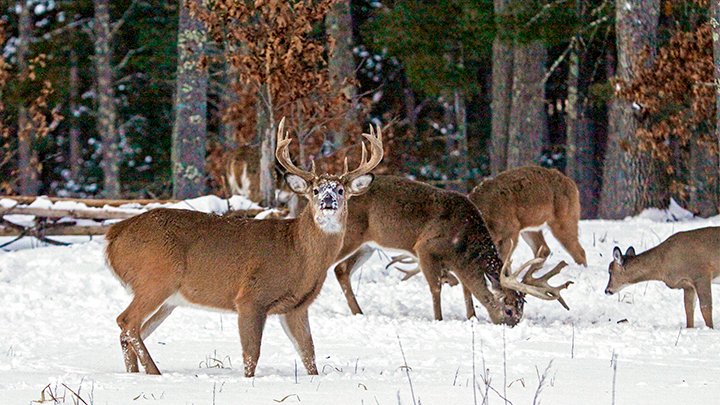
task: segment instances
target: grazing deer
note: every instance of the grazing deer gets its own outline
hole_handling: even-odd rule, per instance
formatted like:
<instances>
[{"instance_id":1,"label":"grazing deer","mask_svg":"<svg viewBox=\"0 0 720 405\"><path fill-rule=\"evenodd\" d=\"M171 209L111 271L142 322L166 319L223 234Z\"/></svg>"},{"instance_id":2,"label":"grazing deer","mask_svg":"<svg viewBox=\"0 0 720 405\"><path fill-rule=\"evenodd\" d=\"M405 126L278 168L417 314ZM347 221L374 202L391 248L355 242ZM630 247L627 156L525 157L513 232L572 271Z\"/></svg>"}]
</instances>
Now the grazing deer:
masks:
<instances>
[{"instance_id":1,"label":"grazing deer","mask_svg":"<svg viewBox=\"0 0 720 405\"><path fill-rule=\"evenodd\" d=\"M122 283L134 293L133 301L117 319L121 330L120 339L126 368L130 372L138 372L138 359L148 374L160 374L143 341L177 306L186 303L237 312L240 338L243 351L244 375L250 377L254 375L259 355L264 324L268 315L279 314L285 331L293 342L309 374L317 374L314 350L308 319L308 308L320 291L330 266L334 263L343 243L346 225L348 198L367 192L375 176L369 173L381 160L383 155L381 129L364 135L371 143L370 156L367 161L363 143L362 162L357 169L338 176L300 170L290 161L288 147L291 141L283 132L284 118L278 127L277 159L288 171L285 178L292 191L307 198L309 202L303 212L295 219L242 219L184 210L156 209L115 224L107 234L106 261Z\"/></svg>"},{"instance_id":2,"label":"grazing deer","mask_svg":"<svg viewBox=\"0 0 720 405\"><path fill-rule=\"evenodd\" d=\"M695 295L699 298L701 312L706 325L713 329L712 310L712 282L720 276L720 227L708 227L673 234L658 246L636 255L633 247L629 247L624 256L618 246L613 249L613 260L609 266L609 281L604 293L610 295L615 294L628 285L643 281L654 280L662 281L670 288L684 290L684 301L687 328L694 328Z\"/></svg>"},{"instance_id":3,"label":"grazing deer","mask_svg":"<svg viewBox=\"0 0 720 405\"><path fill-rule=\"evenodd\" d=\"M431 291L435 319L442 320L440 294L444 271L452 272L464 285L467 310L469 315L474 314L472 295L476 297L487 310L492 322L514 325L520 321L523 311L523 292L549 299L558 299L560 287L554 288L547 285L547 279L536 279L537 285L531 288L517 283L510 288L505 287L510 278L501 276L502 261L498 255L478 209L463 195L399 177L389 176L376 176L372 189L349 202L347 229L343 247L338 257L342 262L335 267L335 272L353 314L362 313L352 290L350 279L352 272L357 269L370 250L362 246L371 241L382 247L403 250L411 253L418 261ZM498 292L494 293L488 289L488 282ZM539 285L544 282L544 292Z\"/></svg>"},{"instance_id":4,"label":"grazing deer","mask_svg":"<svg viewBox=\"0 0 720 405\"><path fill-rule=\"evenodd\" d=\"M578 241L578 222L580 218L580 206L577 186L571 179L554 169L549 169L538 166L525 166L501 172L492 179L481 182L471 192L468 197L480 210L497 249L501 257L510 257L518 243L518 235L522 237L531 248L537 258L545 259L551 254L544 238L542 229L537 229L546 224L554 236L577 263L587 267L586 253ZM535 264L541 266L544 260Z\"/></svg>"}]
</instances>

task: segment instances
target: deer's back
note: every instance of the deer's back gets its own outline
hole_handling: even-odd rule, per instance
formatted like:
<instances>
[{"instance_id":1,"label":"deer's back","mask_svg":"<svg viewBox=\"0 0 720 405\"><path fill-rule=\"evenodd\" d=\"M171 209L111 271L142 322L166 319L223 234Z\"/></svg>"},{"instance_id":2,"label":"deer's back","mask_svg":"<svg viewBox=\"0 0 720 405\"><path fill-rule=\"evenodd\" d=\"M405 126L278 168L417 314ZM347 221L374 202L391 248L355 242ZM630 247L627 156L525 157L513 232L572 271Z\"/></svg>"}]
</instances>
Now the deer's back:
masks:
<instances>
[{"instance_id":1,"label":"deer's back","mask_svg":"<svg viewBox=\"0 0 720 405\"><path fill-rule=\"evenodd\" d=\"M554 169L549 169L538 166L525 166L503 172L491 179L484 181L474 188L468 198L479 208L487 222L492 227L494 222L515 223L521 228L539 226L562 216L575 213L579 214L579 204L578 191L573 181Z\"/></svg>"},{"instance_id":2,"label":"deer's back","mask_svg":"<svg viewBox=\"0 0 720 405\"><path fill-rule=\"evenodd\" d=\"M275 305L316 288L318 268L325 272L333 260L325 257L318 258L318 266L302 266L308 257L299 253L292 229L296 220L256 220L227 217L193 211L169 209L156 209L113 225L106 236L108 242L106 250L108 264L123 283L137 293L137 289L156 288L168 289L172 293L179 292L189 303L230 310L235 310L234 300L243 293L257 295L260 302L264 296L278 295L283 297ZM307 267L306 274L294 273L294 267ZM337 250L324 254L334 258L342 239L337 239ZM283 294L292 287L300 293ZM327 246L318 248L319 253L328 250ZM297 258L293 261L277 260L280 258ZM312 250L313 246L303 248Z\"/></svg>"},{"instance_id":3,"label":"deer's back","mask_svg":"<svg viewBox=\"0 0 720 405\"><path fill-rule=\"evenodd\" d=\"M658 246L640 254L636 258L644 265L648 265L659 267L665 267L669 272L683 273L697 269L712 269L714 278L720 276L720 227L707 227L675 233Z\"/></svg>"},{"instance_id":4,"label":"deer's back","mask_svg":"<svg viewBox=\"0 0 720 405\"><path fill-rule=\"evenodd\" d=\"M454 237L464 237L465 233L487 233L479 213L473 204L465 197L457 193L445 191L425 184L394 176L376 176L374 183L366 194L356 197L348 203L348 223L344 251L355 249L365 242L373 241L385 247L412 251L417 241L434 240L438 243L451 243Z\"/></svg>"}]
</instances>

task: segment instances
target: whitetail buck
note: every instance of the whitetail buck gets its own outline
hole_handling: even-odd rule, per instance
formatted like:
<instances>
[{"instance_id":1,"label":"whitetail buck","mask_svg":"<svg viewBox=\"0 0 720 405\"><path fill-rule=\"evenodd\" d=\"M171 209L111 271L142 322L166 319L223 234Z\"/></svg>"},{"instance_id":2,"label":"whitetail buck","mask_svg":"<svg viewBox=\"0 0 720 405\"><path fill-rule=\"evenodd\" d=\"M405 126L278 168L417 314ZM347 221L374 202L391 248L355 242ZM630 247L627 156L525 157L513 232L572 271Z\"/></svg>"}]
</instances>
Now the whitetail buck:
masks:
<instances>
[{"instance_id":1,"label":"whitetail buck","mask_svg":"<svg viewBox=\"0 0 720 405\"><path fill-rule=\"evenodd\" d=\"M335 272L353 314L362 313L352 290L350 276L369 251L363 245L371 241L382 247L407 251L417 259L431 290L435 320L442 320L440 293L444 272L448 271L454 274L464 286L468 316L474 315L473 294L487 310L492 322L514 325L520 321L523 311L523 292L549 299L559 299L559 290L568 286L552 287L547 284L547 278L537 279L534 286L523 285L517 281L508 288L509 277L503 277L501 270L503 263L494 247L489 233L477 208L463 195L399 177L387 176L376 176L373 186L367 193L352 200L348 205L347 234L338 259L346 259L335 267ZM495 294L488 287L488 283L494 288Z\"/></svg>"},{"instance_id":2,"label":"whitetail buck","mask_svg":"<svg viewBox=\"0 0 720 405\"><path fill-rule=\"evenodd\" d=\"M701 313L706 325L713 329L712 310L712 282L720 276L720 227L708 227L673 234L658 246L636 255L633 247L629 247L624 256L618 247L613 248L613 261L609 266L609 281L604 293L611 295L618 292L626 286L643 281L655 280L662 281L670 288L684 290L684 301L687 328L694 328L695 295L699 298Z\"/></svg>"},{"instance_id":3,"label":"whitetail buck","mask_svg":"<svg viewBox=\"0 0 720 405\"><path fill-rule=\"evenodd\" d=\"M525 166L502 172L491 179L482 182L471 191L469 198L480 210L497 249L501 257L510 257L518 243L518 236L522 236L537 258L546 259L550 253L541 228L546 223L552 234L577 263L587 267L586 253L578 241L578 222L580 218L579 190L573 180L554 169L549 169L538 166Z\"/></svg>"},{"instance_id":4,"label":"whitetail buck","mask_svg":"<svg viewBox=\"0 0 720 405\"><path fill-rule=\"evenodd\" d=\"M348 198L366 192L375 177L369 173L381 160L383 155L380 127L377 133L363 134L371 143L371 152L367 162L364 144L361 165L356 169L338 176L300 170L289 159L288 145L291 141L283 132L284 119L278 129L277 159L288 171L285 178L292 191L311 200L297 219L240 219L184 210L156 209L115 224L107 234L107 262L122 283L134 293L133 300L117 320L121 330L120 339L126 368L130 372L138 372L138 359L148 374L160 374L143 341L179 304L189 304L237 312L245 376L253 376L257 365L264 325L268 314L279 314L285 331L293 342L309 374L317 374L314 350L308 319L308 308L320 291L329 268L334 262L342 246L346 225Z\"/></svg>"}]
</instances>

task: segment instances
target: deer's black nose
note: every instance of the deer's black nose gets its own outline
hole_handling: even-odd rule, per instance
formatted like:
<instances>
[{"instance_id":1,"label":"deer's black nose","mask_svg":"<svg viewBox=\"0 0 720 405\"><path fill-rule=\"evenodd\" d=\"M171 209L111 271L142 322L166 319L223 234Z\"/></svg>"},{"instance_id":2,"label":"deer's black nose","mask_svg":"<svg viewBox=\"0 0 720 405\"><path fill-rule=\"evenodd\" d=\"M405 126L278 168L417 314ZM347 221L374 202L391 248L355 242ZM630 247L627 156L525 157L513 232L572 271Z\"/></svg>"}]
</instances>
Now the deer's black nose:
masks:
<instances>
[{"instance_id":1,"label":"deer's black nose","mask_svg":"<svg viewBox=\"0 0 720 405\"><path fill-rule=\"evenodd\" d=\"M321 207L324 209L336 209L336 202L334 198L330 195L328 194L323 197L323 198L320 203L321 203Z\"/></svg>"}]
</instances>

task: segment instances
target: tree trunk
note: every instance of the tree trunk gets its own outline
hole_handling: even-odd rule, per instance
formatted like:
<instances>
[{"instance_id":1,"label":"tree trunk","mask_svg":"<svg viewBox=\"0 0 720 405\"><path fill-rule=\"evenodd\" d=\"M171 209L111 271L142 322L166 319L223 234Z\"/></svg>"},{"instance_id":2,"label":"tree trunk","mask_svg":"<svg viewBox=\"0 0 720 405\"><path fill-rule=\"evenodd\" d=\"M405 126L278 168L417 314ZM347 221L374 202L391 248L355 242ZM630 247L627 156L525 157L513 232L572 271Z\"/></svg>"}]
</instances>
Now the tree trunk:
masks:
<instances>
[{"instance_id":1,"label":"tree trunk","mask_svg":"<svg viewBox=\"0 0 720 405\"><path fill-rule=\"evenodd\" d=\"M713 29L713 53L714 75L714 81L716 93L716 118L715 139L718 149L718 153L720 153L720 2L712 1L712 16L711 20ZM718 214L720 207L720 157L715 153L711 159L708 159L707 163L714 162L714 168L710 167L706 167L707 173L707 180L712 183L713 189L707 191L714 192L714 195L708 195L707 198L710 202L699 215L710 216Z\"/></svg>"},{"instance_id":2,"label":"tree trunk","mask_svg":"<svg viewBox=\"0 0 720 405\"><path fill-rule=\"evenodd\" d=\"M103 195L108 198L120 198L119 166L120 160L120 153L116 127L116 107L114 103L114 95L111 43L111 33L109 9L109 0L95 0L95 41L94 46L95 56L94 61L96 72L97 106L97 129L101 139L103 151L102 164L104 178Z\"/></svg>"},{"instance_id":3,"label":"tree trunk","mask_svg":"<svg viewBox=\"0 0 720 405\"><path fill-rule=\"evenodd\" d=\"M566 167L565 174L576 182L578 187L580 198L582 218L596 218L597 212L598 187L600 180L598 173L594 170L596 165L594 156L595 146L590 127L591 123L587 115L587 101L588 81L581 79L580 71L582 66L581 59L575 46L569 53L569 65L567 82L568 92L565 111L566 131Z\"/></svg>"},{"instance_id":4,"label":"tree trunk","mask_svg":"<svg viewBox=\"0 0 720 405\"><path fill-rule=\"evenodd\" d=\"M204 54L207 35L205 25L189 14L189 9L181 5L179 9L178 38L178 61L175 96L175 116L172 140L173 183L173 197L179 199L193 198L206 193L206 179L205 168L207 129L207 98L208 76L207 69L198 65ZM189 0L199 3L201 0Z\"/></svg>"},{"instance_id":5,"label":"tree trunk","mask_svg":"<svg viewBox=\"0 0 720 405\"><path fill-rule=\"evenodd\" d=\"M454 91L454 106L456 129L456 141L457 155L459 160L458 164L459 168L458 175L459 185L456 191L465 194L468 192L469 170L468 148L467 131L467 111L464 97L457 88Z\"/></svg>"},{"instance_id":6,"label":"tree trunk","mask_svg":"<svg viewBox=\"0 0 720 405\"><path fill-rule=\"evenodd\" d=\"M514 57L511 106L508 126L507 169L532 164L538 164L542 151L543 146L547 139L548 133L547 112L545 106L544 76L546 71L547 51L546 46L538 41L525 44L516 43L513 53Z\"/></svg>"},{"instance_id":7,"label":"tree trunk","mask_svg":"<svg viewBox=\"0 0 720 405\"><path fill-rule=\"evenodd\" d=\"M638 125L631 103L614 96L609 111L609 125L608 144L604 168L600 214L601 218L618 219L637 214L643 209L649 207L661 207L667 205L666 183L660 171L647 152L637 151L635 135ZM633 63L651 64L654 56L659 14L659 0L616 0L616 31L618 60L616 75L620 81L627 82L635 76ZM637 60L637 56L641 54L647 46L651 51L650 60L644 61Z\"/></svg>"},{"instance_id":8,"label":"tree trunk","mask_svg":"<svg viewBox=\"0 0 720 405\"><path fill-rule=\"evenodd\" d=\"M275 192L276 188L275 175L275 155L276 143L275 124L273 106L273 100L269 90L268 84L263 84L260 89L258 100L257 117L258 134L261 141L260 176L260 192L262 196L262 205L268 207L274 207L276 204Z\"/></svg>"},{"instance_id":9,"label":"tree trunk","mask_svg":"<svg viewBox=\"0 0 720 405\"><path fill-rule=\"evenodd\" d=\"M357 91L353 84L355 76L355 65L354 56L352 51L354 40L353 41L351 6L350 0L338 0L332 6L326 18L327 35L334 44L328 60L328 68L330 80L333 86L333 91L343 92L344 96L351 100L355 100ZM335 150L342 148L347 141L348 128L355 119L352 107L344 118L342 117L338 132L333 135L333 146Z\"/></svg>"},{"instance_id":10,"label":"tree trunk","mask_svg":"<svg viewBox=\"0 0 720 405\"><path fill-rule=\"evenodd\" d=\"M19 101L18 114L18 161L19 193L23 195L37 195L40 190L37 153L34 147L35 132L29 114L28 107L24 103L29 101L24 99ZM32 34L32 23L28 2L18 3L21 8L18 29L17 62L19 75L25 83L29 85L28 70L29 45Z\"/></svg>"},{"instance_id":11,"label":"tree trunk","mask_svg":"<svg viewBox=\"0 0 720 405\"><path fill-rule=\"evenodd\" d=\"M73 50L71 50L70 57L71 63L69 79L69 89L70 95L69 106L70 112L69 123L70 127L69 132L69 153L67 162L70 170L70 179L77 186L81 185L80 174L80 169L82 165L81 148L81 144L79 122L80 111L78 106L79 90L79 81L78 54Z\"/></svg>"},{"instance_id":12,"label":"tree trunk","mask_svg":"<svg viewBox=\"0 0 720 405\"><path fill-rule=\"evenodd\" d=\"M502 33L498 32L495 37L492 50L492 95L491 108L492 112L491 125L491 144L489 148L490 152L490 164L491 174L495 175L507 169L508 126L510 113L513 72L513 47L509 40L502 37ZM506 14L508 0L494 0L495 15L502 17Z\"/></svg>"}]
</instances>

